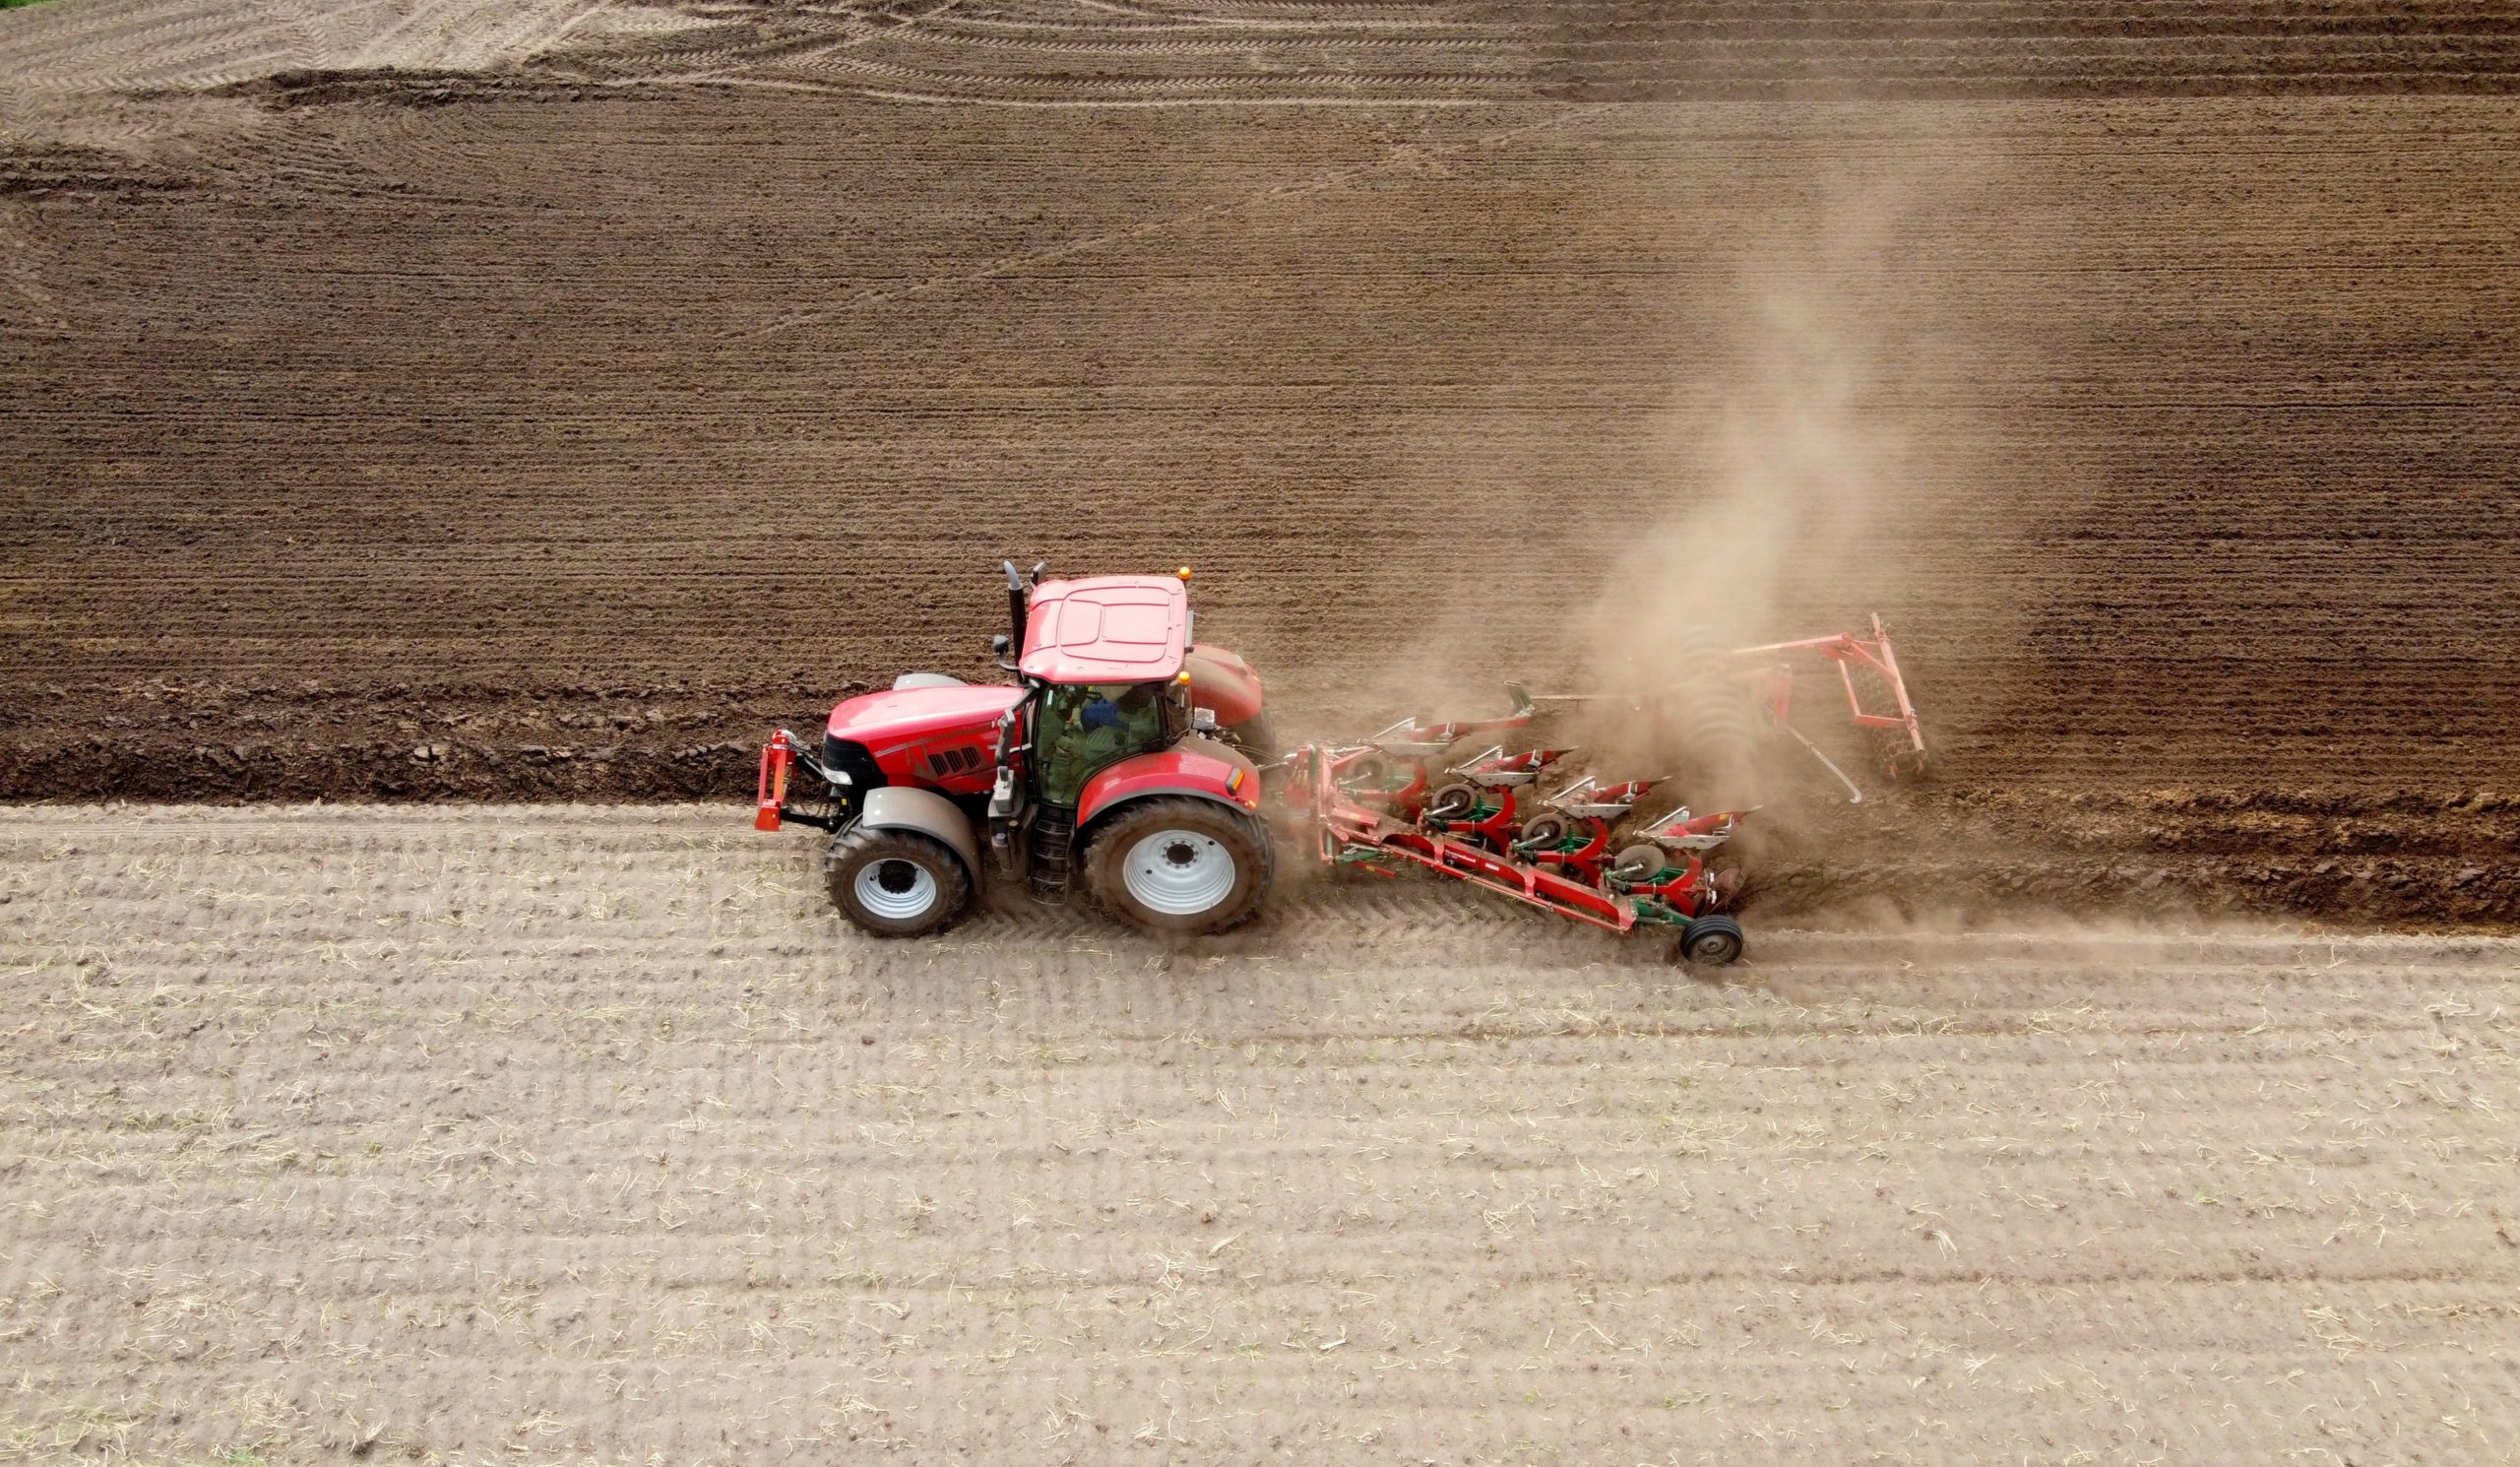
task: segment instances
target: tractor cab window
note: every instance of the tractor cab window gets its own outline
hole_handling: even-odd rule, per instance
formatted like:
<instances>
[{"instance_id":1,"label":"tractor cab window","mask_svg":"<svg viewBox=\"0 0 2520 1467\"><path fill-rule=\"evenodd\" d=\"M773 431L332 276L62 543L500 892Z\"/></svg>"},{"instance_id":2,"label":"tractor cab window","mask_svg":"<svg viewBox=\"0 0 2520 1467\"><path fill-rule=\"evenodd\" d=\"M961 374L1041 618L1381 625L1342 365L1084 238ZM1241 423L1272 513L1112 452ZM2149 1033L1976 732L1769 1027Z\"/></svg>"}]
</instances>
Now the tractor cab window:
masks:
<instances>
[{"instance_id":1,"label":"tractor cab window","mask_svg":"<svg viewBox=\"0 0 2520 1467\"><path fill-rule=\"evenodd\" d=\"M1040 798L1047 804L1074 807L1086 783L1102 768L1136 753L1165 746L1167 740L1166 684L1068 684L1049 688L1040 705L1034 740Z\"/></svg>"}]
</instances>

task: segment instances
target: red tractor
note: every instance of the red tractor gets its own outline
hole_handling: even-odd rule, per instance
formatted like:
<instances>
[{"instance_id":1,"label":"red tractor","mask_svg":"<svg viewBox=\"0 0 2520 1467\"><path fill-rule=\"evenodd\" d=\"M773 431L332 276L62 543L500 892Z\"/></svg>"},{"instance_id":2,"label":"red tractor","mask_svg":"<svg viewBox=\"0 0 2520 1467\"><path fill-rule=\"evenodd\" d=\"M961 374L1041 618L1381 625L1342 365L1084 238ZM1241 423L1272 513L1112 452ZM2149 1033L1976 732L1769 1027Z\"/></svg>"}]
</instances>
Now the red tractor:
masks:
<instances>
[{"instance_id":1,"label":"red tractor","mask_svg":"<svg viewBox=\"0 0 2520 1467\"><path fill-rule=\"evenodd\" d=\"M791 821L831 832L822 864L833 901L855 925L882 937L931 933L962 914L984 879L1024 883L1041 903L1066 903L1079 883L1101 904L1149 931L1197 934L1224 930L1255 912L1274 872L1273 828L1262 814L1264 778L1285 835L1321 862L1387 873L1425 869L1613 932L1673 931L1681 958L1714 966L1739 957L1743 933L1729 911L1741 879L1703 861L1733 834L1745 810L1695 816L1682 806L1621 841L1615 834L1655 780L1604 785L1595 774L1533 803L1521 797L1573 749L1488 750L1431 777L1456 746L1528 734L1536 700L1511 683L1512 712L1480 721L1404 720L1367 742L1273 749L1259 678L1238 656L1194 642L1185 585L1190 574L1044 580L1005 564L1012 632L994 639L1009 683L974 685L936 673L906 673L889 690L841 701L817 747L781 729L762 751L755 825L768 831ZM1851 635L1748 649L1700 681L1693 696L1725 712L1750 687L1767 707L1770 730L1811 746L1787 720L1794 669L1778 659L1805 653L1837 664L1854 725L1885 738L1895 773L1922 772L1925 744L1886 631L1875 617L1871 640ZM1655 700L1629 700L1635 718L1660 718ZM1858 669L1882 689L1868 702L1853 674Z\"/></svg>"},{"instance_id":2,"label":"red tractor","mask_svg":"<svg viewBox=\"0 0 2520 1467\"><path fill-rule=\"evenodd\" d=\"M755 827L773 831L788 820L832 832L822 862L831 898L852 923L874 935L911 936L937 930L961 915L985 877L1026 882L1039 902L1064 904L1080 878L1096 900L1146 929L1183 933L1217 932L1252 915L1270 882L1274 852L1261 807L1260 759L1271 756L1261 681L1239 656L1194 642L1185 587L1190 574L1043 580L1005 564L1013 634L996 638L999 665L1015 681L977 686L938 673L905 673L890 690L849 698L835 706L818 748L781 729L762 752ZM791 791L799 771L811 786Z\"/></svg>"}]
</instances>

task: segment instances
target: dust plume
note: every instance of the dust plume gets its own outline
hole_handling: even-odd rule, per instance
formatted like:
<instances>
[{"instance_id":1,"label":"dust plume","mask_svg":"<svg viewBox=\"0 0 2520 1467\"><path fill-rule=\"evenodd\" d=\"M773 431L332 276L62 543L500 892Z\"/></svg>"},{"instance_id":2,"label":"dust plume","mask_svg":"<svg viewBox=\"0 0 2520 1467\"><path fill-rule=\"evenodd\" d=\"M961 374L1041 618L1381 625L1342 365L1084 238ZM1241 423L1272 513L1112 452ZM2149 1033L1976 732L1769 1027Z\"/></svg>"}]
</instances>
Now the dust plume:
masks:
<instances>
[{"instance_id":1,"label":"dust plume","mask_svg":"<svg viewBox=\"0 0 2520 1467\"><path fill-rule=\"evenodd\" d=\"M1937 397L1935 377L1964 356L1971 324L1959 302L1934 298L1955 272L1937 268L1952 242L1933 233L1954 199L1983 185L1986 157L1967 149L1927 150L1907 139L1899 155L1858 179L1841 159L1813 162L1816 190L1761 237L1740 243L1725 261L1732 294L1715 316L1724 326L1720 354L1687 382L1658 425L1656 449L1670 483L1662 514L1636 527L1584 614L1576 660L1597 702L1584 705L1575 726L1586 744L1618 759L1676 765L1696 778L1701 796L1730 802L1761 798L1775 784L1752 769L1759 714L1739 683L1707 680L1729 649L1866 629L1872 610L1898 617L1941 572L1930 561L1954 546L1953 524L1989 508L1956 487L1979 481L1950 463L1949 433L1921 473L1921 435L1907 409ZM1835 678L1816 661L1796 696L1796 726L1855 754ZM1759 765L1800 756L1770 741Z\"/></svg>"},{"instance_id":2,"label":"dust plume","mask_svg":"<svg viewBox=\"0 0 2520 1467\"><path fill-rule=\"evenodd\" d=\"M1661 436L1675 478L1703 491L1639 533L1607 577L1590 610L1586 652L1610 691L1644 691L1616 686L1627 668L1656 680L1669 676L1639 653L1686 640L1701 627L1732 645L1783 634L1782 613L1808 586L1845 584L1885 562L1886 556L1857 553L1881 536L1884 507L1900 495L1907 432L1893 417L1866 409L1882 373L1863 275L1894 235L1893 204L1875 192L1821 222L1822 238L1764 248L1736 267L1742 299L1734 362L1726 380L1693 386L1694 405L1673 410ZM1799 248L1818 252L1809 260L1792 258Z\"/></svg>"}]
</instances>

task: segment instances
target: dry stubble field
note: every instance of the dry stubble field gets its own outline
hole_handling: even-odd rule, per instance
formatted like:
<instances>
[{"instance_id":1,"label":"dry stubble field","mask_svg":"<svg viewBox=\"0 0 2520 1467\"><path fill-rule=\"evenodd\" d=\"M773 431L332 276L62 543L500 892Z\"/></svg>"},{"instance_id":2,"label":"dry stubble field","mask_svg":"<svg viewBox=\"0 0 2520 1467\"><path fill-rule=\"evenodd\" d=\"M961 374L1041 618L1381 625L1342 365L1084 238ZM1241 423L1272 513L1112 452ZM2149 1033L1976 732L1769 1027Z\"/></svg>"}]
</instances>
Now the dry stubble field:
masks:
<instances>
[{"instance_id":1,"label":"dry stubble field","mask_svg":"<svg viewBox=\"0 0 2520 1467\"><path fill-rule=\"evenodd\" d=\"M1097 925L992 913L934 944L878 945L845 934L791 852L730 832L716 810L444 809L402 811L19 811L0 818L0 959L11 972L2 1452L141 1460L728 1461L801 1460L1684 1462L1705 1460L2503 1461L2520 1428L2512 1357L2520 1250L2513 941L2247 933L1762 934L1758 965L1718 986L1658 965L1642 948L1418 891L1304 900L1220 950L1169 954Z\"/></svg>"},{"instance_id":2,"label":"dry stubble field","mask_svg":"<svg viewBox=\"0 0 2520 1467\"><path fill-rule=\"evenodd\" d=\"M1064 567L1200 562L1208 615L1332 727L1422 670L1562 672L1620 547L1704 527L1709 506L1781 500L1788 558L1709 573L1783 631L1884 608L1902 628L1944 760L1939 788L1829 816L1767 862L1751 966L1700 983L1634 949L1417 887L1311 888L1232 942L1187 954L1014 910L913 948L855 941L827 913L803 842L750 837L736 807L23 808L0 814L0 958L14 978L0 1066L0 1455L153 1462L923 1459L2500 1461L2513 1455L2512 912L2520 902L2512 200L2520 197L2520 20L2500 4L1112 4L648 5L53 0L0 19L0 794L10 798L696 798L743 789L760 729L914 664L973 670L996 610L976 561L1043 553ZM1974 933L1916 929L1882 904L2016 908ZM2320 930L2177 918L2185 905L2314 915Z\"/></svg>"}]
</instances>

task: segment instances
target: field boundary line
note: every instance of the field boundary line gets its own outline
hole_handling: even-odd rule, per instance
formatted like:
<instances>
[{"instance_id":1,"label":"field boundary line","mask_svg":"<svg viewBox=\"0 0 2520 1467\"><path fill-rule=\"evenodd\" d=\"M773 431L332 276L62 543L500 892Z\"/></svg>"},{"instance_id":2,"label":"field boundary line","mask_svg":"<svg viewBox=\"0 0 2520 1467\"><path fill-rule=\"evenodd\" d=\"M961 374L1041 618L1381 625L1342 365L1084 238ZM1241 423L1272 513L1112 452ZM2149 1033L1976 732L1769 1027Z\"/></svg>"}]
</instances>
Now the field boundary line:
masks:
<instances>
[{"instance_id":1,"label":"field boundary line","mask_svg":"<svg viewBox=\"0 0 2520 1467\"><path fill-rule=\"evenodd\" d=\"M676 75L661 73L627 78L611 78L581 84L613 88L728 88L790 93L811 96L839 96L942 107L990 107L1115 110L1177 107L1290 107L1477 108L1535 103L1533 98L1463 96L1212 96L1133 97L1042 97L997 96L919 92L861 84L710 74ZM1360 80L1379 81L1391 79L1367 77Z\"/></svg>"}]
</instances>

